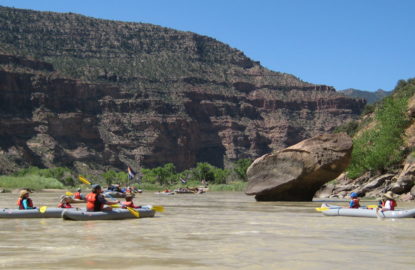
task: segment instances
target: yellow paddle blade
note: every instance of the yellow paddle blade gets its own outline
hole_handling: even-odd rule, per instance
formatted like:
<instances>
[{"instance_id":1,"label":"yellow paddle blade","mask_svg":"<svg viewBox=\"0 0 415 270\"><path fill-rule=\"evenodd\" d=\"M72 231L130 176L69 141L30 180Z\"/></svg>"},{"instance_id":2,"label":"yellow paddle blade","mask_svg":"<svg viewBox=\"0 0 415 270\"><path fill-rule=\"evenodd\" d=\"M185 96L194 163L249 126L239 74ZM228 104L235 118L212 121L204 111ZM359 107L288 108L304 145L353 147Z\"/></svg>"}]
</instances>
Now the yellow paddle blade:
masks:
<instances>
[{"instance_id":1,"label":"yellow paddle blade","mask_svg":"<svg viewBox=\"0 0 415 270\"><path fill-rule=\"evenodd\" d=\"M91 185L91 182L85 178L81 176L79 176L79 180L84 183L88 185Z\"/></svg>"},{"instance_id":2,"label":"yellow paddle blade","mask_svg":"<svg viewBox=\"0 0 415 270\"><path fill-rule=\"evenodd\" d=\"M321 207L319 208L315 208L315 210L321 212L322 211L326 211L330 209L331 208L325 207Z\"/></svg>"},{"instance_id":3,"label":"yellow paddle blade","mask_svg":"<svg viewBox=\"0 0 415 270\"><path fill-rule=\"evenodd\" d=\"M156 211L157 212L164 212L164 207L162 206L152 206L152 208L151 209Z\"/></svg>"},{"instance_id":4,"label":"yellow paddle blade","mask_svg":"<svg viewBox=\"0 0 415 270\"><path fill-rule=\"evenodd\" d=\"M73 193L69 192L66 192L65 195L68 196L73 196Z\"/></svg>"},{"instance_id":5,"label":"yellow paddle blade","mask_svg":"<svg viewBox=\"0 0 415 270\"><path fill-rule=\"evenodd\" d=\"M117 204L116 204L109 205L113 208L121 208L121 205Z\"/></svg>"},{"instance_id":6,"label":"yellow paddle blade","mask_svg":"<svg viewBox=\"0 0 415 270\"><path fill-rule=\"evenodd\" d=\"M39 208L39 212L43 214L44 213L46 212L47 206L43 206Z\"/></svg>"},{"instance_id":7,"label":"yellow paddle blade","mask_svg":"<svg viewBox=\"0 0 415 270\"><path fill-rule=\"evenodd\" d=\"M127 208L131 214L133 214L135 217L139 218L140 216L139 212L137 211L133 208L129 207L127 207Z\"/></svg>"},{"instance_id":8,"label":"yellow paddle blade","mask_svg":"<svg viewBox=\"0 0 415 270\"><path fill-rule=\"evenodd\" d=\"M365 207L370 208L378 208L378 205L368 205Z\"/></svg>"}]
</instances>

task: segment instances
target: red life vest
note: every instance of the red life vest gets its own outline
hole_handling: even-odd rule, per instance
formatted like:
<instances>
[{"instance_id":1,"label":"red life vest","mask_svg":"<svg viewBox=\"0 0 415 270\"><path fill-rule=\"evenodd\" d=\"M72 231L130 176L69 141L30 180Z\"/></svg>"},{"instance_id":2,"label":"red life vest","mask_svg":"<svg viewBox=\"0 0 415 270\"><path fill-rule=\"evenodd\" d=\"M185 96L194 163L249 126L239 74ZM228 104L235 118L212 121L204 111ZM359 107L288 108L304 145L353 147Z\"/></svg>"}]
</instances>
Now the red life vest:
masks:
<instances>
[{"instance_id":1,"label":"red life vest","mask_svg":"<svg viewBox=\"0 0 415 270\"><path fill-rule=\"evenodd\" d=\"M353 206L349 208L359 208L360 206L360 200L356 198L351 200L353 201Z\"/></svg>"},{"instance_id":2,"label":"red life vest","mask_svg":"<svg viewBox=\"0 0 415 270\"><path fill-rule=\"evenodd\" d=\"M137 205L136 207L132 201L124 201L126 202L122 202L123 209L124 208L130 207L134 208L138 208Z\"/></svg>"},{"instance_id":3,"label":"red life vest","mask_svg":"<svg viewBox=\"0 0 415 270\"><path fill-rule=\"evenodd\" d=\"M23 205L23 200L24 200L23 198L19 198L17 202L17 204L19 207L19 209L25 209ZM33 203L31 199L29 198L24 198L27 200L27 204L28 206L33 208Z\"/></svg>"},{"instance_id":4,"label":"red life vest","mask_svg":"<svg viewBox=\"0 0 415 270\"><path fill-rule=\"evenodd\" d=\"M69 203L59 203L57 207L60 208L72 208L71 204Z\"/></svg>"},{"instance_id":5,"label":"red life vest","mask_svg":"<svg viewBox=\"0 0 415 270\"><path fill-rule=\"evenodd\" d=\"M75 192L77 193L74 193L73 197L76 199L82 199L81 194L80 192Z\"/></svg>"},{"instance_id":6,"label":"red life vest","mask_svg":"<svg viewBox=\"0 0 415 270\"><path fill-rule=\"evenodd\" d=\"M389 200L382 202L382 207L384 207L387 201L390 201L390 203L391 209L390 209L392 212L397 205L396 201L392 199L387 199Z\"/></svg>"},{"instance_id":7,"label":"red life vest","mask_svg":"<svg viewBox=\"0 0 415 270\"><path fill-rule=\"evenodd\" d=\"M92 192L86 195L87 204L86 205L87 211L100 211L103 209L104 205L104 204L100 202L97 198L97 194Z\"/></svg>"}]
</instances>

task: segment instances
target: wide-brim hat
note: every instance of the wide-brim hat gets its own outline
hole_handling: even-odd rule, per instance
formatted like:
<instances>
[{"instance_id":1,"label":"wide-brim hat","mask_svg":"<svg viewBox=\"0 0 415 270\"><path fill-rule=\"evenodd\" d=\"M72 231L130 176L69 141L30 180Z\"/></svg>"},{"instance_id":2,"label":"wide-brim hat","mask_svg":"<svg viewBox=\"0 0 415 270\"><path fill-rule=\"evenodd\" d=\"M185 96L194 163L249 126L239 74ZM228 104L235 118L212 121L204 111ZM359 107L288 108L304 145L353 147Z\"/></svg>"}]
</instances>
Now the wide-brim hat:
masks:
<instances>
[{"instance_id":1,"label":"wide-brim hat","mask_svg":"<svg viewBox=\"0 0 415 270\"><path fill-rule=\"evenodd\" d=\"M394 199L394 194L390 191L389 191L382 196L389 199Z\"/></svg>"},{"instance_id":2,"label":"wide-brim hat","mask_svg":"<svg viewBox=\"0 0 415 270\"><path fill-rule=\"evenodd\" d=\"M20 197L22 197L26 195L27 194L29 194L29 191L25 190L21 190L20 193Z\"/></svg>"}]
</instances>

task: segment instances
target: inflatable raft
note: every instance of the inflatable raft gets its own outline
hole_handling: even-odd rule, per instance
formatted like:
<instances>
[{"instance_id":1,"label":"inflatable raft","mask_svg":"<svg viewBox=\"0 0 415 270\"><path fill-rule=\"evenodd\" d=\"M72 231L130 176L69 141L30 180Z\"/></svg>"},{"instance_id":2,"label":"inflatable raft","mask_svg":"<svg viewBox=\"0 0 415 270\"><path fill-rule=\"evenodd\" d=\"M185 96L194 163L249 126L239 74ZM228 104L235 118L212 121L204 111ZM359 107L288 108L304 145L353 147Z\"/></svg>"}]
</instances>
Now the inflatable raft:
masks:
<instances>
[{"instance_id":1,"label":"inflatable raft","mask_svg":"<svg viewBox=\"0 0 415 270\"><path fill-rule=\"evenodd\" d=\"M62 212L62 218L66 220L82 221L93 220L114 220L129 219L133 219L138 218L132 214L129 210L125 209L114 209L110 211L86 212L88 211L76 211L69 209ZM154 217L156 211L149 208L141 208L135 209L139 214L139 218L150 217Z\"/></svg>"},{"instance_id":2,"label":"inflatable raft","mask_svg":"<svg viewBox=\"0 0 415 270\"><path fill-rule=\"evenodd\" d=\"M339 206L325 204L321 207L327 207L327 210L322 211L323 214L327 216L338 216L359 217L382 218L415 218L415 209L402 210L388 211L377 211L376 207L375 209L359 208L355 209L351 208L343 208Z\"/></svg>"},{"instance_id":3,"label":"inflatable raft","mask_svg":"<svg viewBox=\"0 0 415 270\"><path fill-rule=\"evenodd\" d=\"M4 209L0 209L0 218L61 218L62 212L66 209L53 207L47 207L43 214L40 212L40 208L27 210L11 209L6 208ZM74 207L74 212L77 211Z\"/></svg>"}]
</instances>

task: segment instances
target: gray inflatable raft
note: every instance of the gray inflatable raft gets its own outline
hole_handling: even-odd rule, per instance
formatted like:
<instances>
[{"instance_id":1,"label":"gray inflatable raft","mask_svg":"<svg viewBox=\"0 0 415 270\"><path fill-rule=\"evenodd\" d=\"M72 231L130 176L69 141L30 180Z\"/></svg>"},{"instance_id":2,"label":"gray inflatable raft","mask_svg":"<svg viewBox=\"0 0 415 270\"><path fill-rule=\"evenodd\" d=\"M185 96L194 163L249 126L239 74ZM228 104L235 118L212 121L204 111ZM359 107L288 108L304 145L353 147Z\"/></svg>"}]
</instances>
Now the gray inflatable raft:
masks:
<instances>
[{"instance_id":1,"label":"gray inflatable raft","mask_svg":"<svg viewBox=\"0 0 415 270\"><path fill-rule=\"evenodd\" d=\"M360 208L356 209L348 208L343 208L339 206L331 205L326 205L323 207L331 207L327 210L321 212L327 216L338 216L359 217L382 218L415 218L415 209L402 210L388 211L376 211L376 209L370 209Z\"/></svg>"},{"instance_id":2,"label":"gray inflatable raft","mask_svg":"<svg viewBox=\"0 0 415 270\"><path fill-rule=\"evenodd\" d=\"M84 221L91 220L111 220L130 219L138 218L132 214L128 209L114 209L110 211L100 211L96 212L80 211L75 211L68 209L63 211L62 215L63 219L68 220ZM154 217L155 211L151 209L144 208L135 209L139 214L139 218L150 217Z\"/></svg>"},{"instance_id":3,"label":"gray inflatable raft","mask_svg":"<svg viewBox=\"0 0 415 270\"><path fill-rule=\"evenodd\" d=\"M48 207L44 213L41 213L39 208L35 209L24 210L14 209L7 209L9 208L0 209L0 218L61 218L62 213L64 209L63 208L49 207Z\"/></svg>"}]
</instances>

